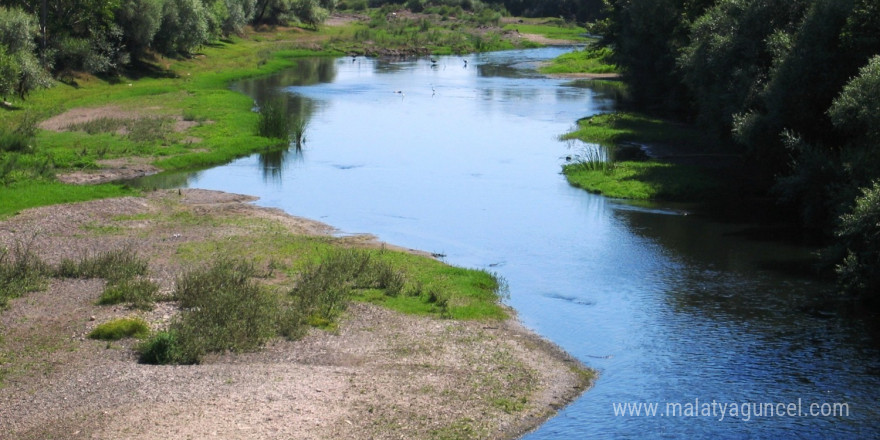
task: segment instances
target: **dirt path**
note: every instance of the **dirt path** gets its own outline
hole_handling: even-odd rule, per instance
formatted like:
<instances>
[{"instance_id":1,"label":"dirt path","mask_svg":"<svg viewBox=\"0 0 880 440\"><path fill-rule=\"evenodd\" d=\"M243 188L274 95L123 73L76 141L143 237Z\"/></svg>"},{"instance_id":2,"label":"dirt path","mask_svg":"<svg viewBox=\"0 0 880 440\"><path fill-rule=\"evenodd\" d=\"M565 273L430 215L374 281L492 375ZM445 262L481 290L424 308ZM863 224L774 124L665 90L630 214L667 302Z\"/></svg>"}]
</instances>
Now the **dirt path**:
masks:
<instances>
[{"instance_id":1,"label":"dirt path","mask_svg":"<svg viewBox=\"0 0 880 440\"><path fill-rule=\"evenodd\" d=\"M169 302L150 312L136 312L123 307L94 305L104 283L99 280L53 280L47 289L13 301L0 316L0 439L204 439L513 438L536 426L582 392L589 383L576 361L515 322L462 322L404 315L371 305L353 304L336 333L314 330L300 342L276 341L258 353L215 355L196 366L151 366L137 363L131 339L109 344L84 337L97 324L119 316L140 315L156 328L169 320L175 309ZM113 199L32 209L0 223L0 247L26 242L48 263L129 244L150 257L150 275L168 292L180 270L177 255L182 245L221 239L248 240L266 231L246 226L258 218L298 234L327 235L333 230L322 224L251 205L251 197L199 190L153 192L145 197ZM340 238L365 245L378 245L371 236Z\"/></svg>"}]
</instances>

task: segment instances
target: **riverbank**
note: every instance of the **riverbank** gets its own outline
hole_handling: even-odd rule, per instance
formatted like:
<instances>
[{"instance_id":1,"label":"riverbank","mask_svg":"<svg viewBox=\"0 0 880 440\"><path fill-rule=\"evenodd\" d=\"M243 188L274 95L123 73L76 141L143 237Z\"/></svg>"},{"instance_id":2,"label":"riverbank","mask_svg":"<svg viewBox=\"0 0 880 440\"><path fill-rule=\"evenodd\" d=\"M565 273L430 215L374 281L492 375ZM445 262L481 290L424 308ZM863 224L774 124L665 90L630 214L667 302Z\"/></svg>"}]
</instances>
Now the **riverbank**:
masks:
<instances>
[{"instance_id":1,"label":"riverbank","mask_svg":"<svg viewBox=\"0 0 880 440\"><path fill-rule=\"evenodd\" d=\"M727 153L716 145L710 145L699 131L693 127L653 118L637 113L618 112L598 115L580 120L577 129L562 136L562 140L576 140L602 146L604 153L588 148L569 157L569 163L563 166L563 172L570 184L592 192L614 198L692 202L704 202L713 198L726 197L742 191L747 185L746 179L733 177L746 175L741 155Z\"/></svg>"},{"instance_id":2,"label":"riverbank","mask_svg":"<svg viewBox=\"0 0 880 440\"><path fill-rule=\"evenodd\" d=\"M366 303L352 303L334 331L313 329L299 341L274 340L259 352L209 355L200 366L156 366L137 363L134 338L110 343L85 337L97 325L119 317L140 316L155 330L167 325L177 311L173 302L159 302L153 311L140 311L121 306L96 306L104 281L52 278L46 289L12 300L0 316L3 337L0 341L0 430L15 438L204 438L212 436L232 438L514 438L535 427L589 387L592 374L558 348L521 327L515 320L453 320L405 314ZM143 197L116 198L31 209L0 223L0 241L5 246L27 242L47 264L130 245L149 260L149 277L167 294L184 268L206 259L205 254L249 251L256 262L265 263L264 241L316 240L314 245L386 247L369 236L333 238L329 226L249 204L251 197L199 190L150 192ZM292 282L285 269L294 264L275 255L276 274L264 282L283 287Z\"/></svg>"},{"instance_id":3,"label":"riverbank","mask_svg":"<svg viewBox=\"0 0 880 440\"><path fill-rule=\"evenodd\" d=\"M0 129L21 134L22 140L14 145L0 145L0 200L0 217L35 206L137 194L131 189L112 184L113 180L164 171L194 169L225 163L235 158L284 146L287 140L261 136L256 129L260 115L255 111L261 105L228 87L233 81L273 73L295 66L302 57L371 54L381 56L420 56L538 46L540 41L551 44L579 39L583 30L552 19L504 19L497 22L483 22L484 18L466 14L460 17L371 10L365 13L333 16L317 30L288 27L263 28L205 46L190 58L168 58L156 55L139 63L136 68L114 77L100 77L74 72L50 89L34 91L27 100L0 110ZM318 81L322 72L312 70L299 79L304 83ZM67 183L93 183L86 187Z\"/></svg>"}]
</instances>

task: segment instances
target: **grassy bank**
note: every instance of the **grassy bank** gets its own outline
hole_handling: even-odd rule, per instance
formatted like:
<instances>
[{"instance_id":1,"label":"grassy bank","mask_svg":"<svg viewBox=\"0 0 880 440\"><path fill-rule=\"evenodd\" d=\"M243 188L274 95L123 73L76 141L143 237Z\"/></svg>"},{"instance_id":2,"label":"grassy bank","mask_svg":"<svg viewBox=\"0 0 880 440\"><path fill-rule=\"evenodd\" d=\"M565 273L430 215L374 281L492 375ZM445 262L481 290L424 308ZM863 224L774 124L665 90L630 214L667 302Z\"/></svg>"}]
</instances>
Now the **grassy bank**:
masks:
<instances>
[{"instance_id":1,"label":"grassy bank","mask_svg":"<svg viewBox=\"0 0 880 440\"><path fill-rule=\"evenodd\" d=\"M532 18L510 18L505 20L506 22L502 28L506 31L511 31L524 34L532 34L539 35L552 40L561 40L582 43L590 42L592 39L586 36L586 29L560 19Z\"/></svg>"},{"instance_id":2,"label":"grassy bank","mask_svg":"<svg viewBox=\"0 0 880 440\"><path fill-rule=\"evenodd\" d=\"M571 184L589 191L611 197L646 200L700 201L711 197L720 187L720 182L704 167L671 160L618 160L619 156L632 156L632 150L644 145L657 148L678 151L701 150L703 141L698 131L693 128L634 113L613 113L594 116L579 121L577 130L561 136L563 140L578 140L588 143L597 144L608 151L607 159L594 154L576 156L575 162L564 166L563 173Z\"/></svg>"},{"instance_id":3,"label":"grassy bank","mask_svg":"<svg viewBox=\"0 0 880 440\"><path fill-rule=\"evenodd\" d=\"M510 317L500 302L505 292L504 283L489 272L453 267L431 258L369 245L361 240L297 234L276 220L202 211L197 216L192 209L167 196L158 211L133 215L120 215L83 225L75 231L75 241L124 242L133 239L142 240L150 257L127 246L62 258L57 264L43 263L32 237L0 249L0 309L10 300L47 286L50 279L104 279L106 283L96 304L113 307L125 306L133 310L152 311L158 302L174 300L182 310L167 330L156 333L143 349L149 362L197 363L207 352L256 349L273 337L299 338L310 325L333 330L351 301L368 302L409 314L469 320L502 320ZM149 267L189 267L177 279L171 296L160 294ZM180 242L169 255L162 239L153 242L146 237L171 229L192 235L219 232L223 238L216 239L207 234L203 239Z\"/></svg>"},{"instance_id":4,"label":"grassy bank","mask_svg":"<svg viewBox=\"0 0 880 440\"><path fill-rule=\"evenodd\" d=\"M589 46L585 48L561 55L554 59L546 65L540 68L540 72L548 74L614 74L619 73L618 67L611 62L612 51L607 48L594 48Z\"/></svg>"}]
</instances>

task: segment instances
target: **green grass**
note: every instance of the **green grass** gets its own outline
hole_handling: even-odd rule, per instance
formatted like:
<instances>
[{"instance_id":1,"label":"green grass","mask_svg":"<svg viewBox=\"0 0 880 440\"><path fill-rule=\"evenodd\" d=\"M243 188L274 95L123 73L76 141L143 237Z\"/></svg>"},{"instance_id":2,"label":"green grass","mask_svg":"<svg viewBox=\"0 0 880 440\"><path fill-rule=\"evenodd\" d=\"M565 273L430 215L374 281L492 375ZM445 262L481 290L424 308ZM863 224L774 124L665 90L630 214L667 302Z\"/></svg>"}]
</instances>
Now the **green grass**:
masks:
<instances>
[{"instance_id":1,"label":"green grass","mask_svg":"<svg viewBox=\"0 0 880 440\"><path fill-rule=\"evenodd\" d=\"M508 24L503 27L504 30L517 31L521 33L542 35L547 38L562 40L568 40L580 42L587 42L595 40L585 36L587 30L582 27L566 23L558 19L523 19L524 23L514 23Z\"/></svg>"},{"instance_id":2,"label":"green grass","mask_svg":"<svg viewBox=\"0 0 880 440\"><path fill-rule=\"evenodd\" d=\"M212 263L189 270L178 279L175 295L181 309L167 331L155 334L139 348L142 362L188 364L199 363L205 354L213 352L254 350L279 333L279 324L284 315L282 307L286 304L274 290L254 280L257 271L251 262L226 258L216 258Z\"/></svg>"},{"instance_id":3,"label":"green grass","mask_svg":"<svg viewBox=\"0 0 880 440\"><path fill-rule=\"evenodd\" d=\"M702 201L712 197L718 189L716 181L702 169L698 167L653 161L639 162L626 161L615 163L607 169L590 169L578 164L571 164L564 166L563 171L570 184L591 192L615 198L646 200L690 201Z\"/></svg>"},{"instance_id":4,"label":"green grass","mask_svg":"<svg viewBox=\"0 0 880 440\"><path fill-rule=\"evenodd\" d=\"M454 267L433 259L396 251L373 249L363 250L380 271L387 271L386 266L403 278L404 286L392 289L393 294L389 294L382 288L360 286L352 290L352 299L379 304L401 312L440 317L444 316L456 319L505 319L508 315L499 301L506 292L503 280L488 272ZM275 225L259 219L250 219L245 223L236 226L258 231L258 238L245 240L226 240L210 242L184 244L178 248L178 257L187 262L208 261L215 255L227 255L249 259L259 267L274 266L292 279L297 279L301 273L322 262L326 257L334 254L338 242L329 238L292 235Z\"/></svg>"},{"instance_id":5,"label":"green grass","mask_svg":"<svg viewBox=\"0 0 880 440\"><path fill-rule=\"evenodd\" d=\"M113 341L132 337L142 339L148 336L150 331L149 326L146 322L139 318L119 318L99 325L89 333L88 338L109 341Z\"/></svg>"},{"instance_id":6,"label":"green grass","mask_svg":"<svg viewBox=\"0 0 880 440\"><path fill-rule=\"evenodd\" d=\"M87 186L68 185L57 182L44 182L31 183L21 182L8 186L0 186L0 200L4 201L0 205L0 219L13 215L24 209L60 203L67 203L122 196L140 194L137 190L120 185L110 184Z\"/></svg>"},{"instance_id":7,"label":"green grass","mask_svg":"<svg viewBox=\"0 0 880 440\"><path fill-rule=\"evenodd\" d=\"M379 249L351 249L328 237L309 237L292 235L262 220L249 220L239 226L259 231L259 236L250 240L231 240L182 244L177 253L183 262L213 262L189 271L178 280L175 296L183 311L166 332L157 334L141 347L141 360L150 363L197 363L209 352L229 350L236 351L256 349L271 337L279 336L295 339L304 335L310 326L333 331L350 301L365 301L382 305L401 312L446 318L491 320L508 318L507 312L500 302L504 286L497 277L484 271L456 268L426 257ZM273 288L257 279L285 274Z\"/></svg>"},{"instance_id":8,"label":"green grass","mask_svg":"<svg viewBox=\"0 0 880 440\"><path fill-rule=\"evenodd\" d=\"M583 50L578 50L561 55L539 69L540 72L550 74L585 73L601 74L610 73L619 73L618 67L610 61L612 51L607 48L592 48L588 47Z\"/></svg>"},{"instance_id":9,"label":"green grass","mask_svg":"<svg viewBox=\"0 0 880 440\"><path fill-rule=\"evenodd\" d=\"M571 184L591 192L617 198L652 200L703 201L713 196L719 189L719 181L706 170L696 166L654 161L631 161L613 162L598 168L591 159L564 165L563 172ZM633 113L612 113L599 115L580 120L576 130L560 137L564 140L578 139L584 142L602 145L612 150L625 143L665 145L673 145L688 150L706 148L700 132L691 127Z\"/></svg>"},{"instance_id":10,"label":"green grass","mask_svg":"<svg viewBox=\"0 0 880 440\"><path fill-rule=\"evenodd\" d=\"M687 125L675 123L635 113L618 112L597 115L579 120L577 129L562 136L561 140L578 139L585 142L611 146L625 142L645 144L673 144L691 147L702 145L702 136L699 131Z\"/></svg>"}]
</instances>

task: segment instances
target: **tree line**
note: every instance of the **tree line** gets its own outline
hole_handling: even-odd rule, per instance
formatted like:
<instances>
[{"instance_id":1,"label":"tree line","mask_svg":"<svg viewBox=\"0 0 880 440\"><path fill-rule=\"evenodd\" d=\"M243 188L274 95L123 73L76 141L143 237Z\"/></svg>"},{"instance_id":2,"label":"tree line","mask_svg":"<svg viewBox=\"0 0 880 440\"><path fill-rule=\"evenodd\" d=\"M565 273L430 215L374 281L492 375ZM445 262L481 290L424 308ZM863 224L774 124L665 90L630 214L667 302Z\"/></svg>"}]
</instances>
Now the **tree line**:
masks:
<instances>
[{"instance_id":1,"label":"tree line","mask_svg":"<svg viewBox=\"0 0 880 440\"><path fill-rule=\"evenodd\" d=\"M116 74L122 69L142 59L148 51L169 56L189 55L208 42L240 33L247 24L297 22L313 26L323 21L336 7L337 0L23 0L0 0L0 99L16 95L23 100L29 90L49 84L49 73L60 75L76 71L82 72Z\"/></svg>"},{"instance_id":2,"label":"tree line","mask_svg":"<svg viewBox=\"0 0 880 440\"><path fill-rule=\"evenodd\" d=\"M445 6L461 11L477 11L489 8L504 13L508 10L517 15L550 16L583 21L595 17L586 11L599 11L601 0L500 0L483 2L478 0L53 0L0 0L0 99L16 96L23 100L30 90L48 85L52 75L62 77L71 72L85 72L99 74L116 74L141 60L151 52L168 56L190 55L208 42L242 32L246 25L300 23L315 28L338 8L357 10L388 5L398 5L417 11L432 6Z\"/></svg>"},{"instance_id":3,"label":"tree line","mask_svg":"<svg viewBox=\"0 0 880 440\"><path fill-rule=\"evenodd\" d=\"M880 70L880 3L875 0L605 0L604 17L593 28L603 35L603 43L613 49L631 93L633 106L644 112L695 123L715 145L723 145L745 155L755 173L778 201L798 214L802 224L827 235L835 243L825 255L835 266L843 289L857 295L874 297L880 290Z\"/></svg>"}]
</instances>

